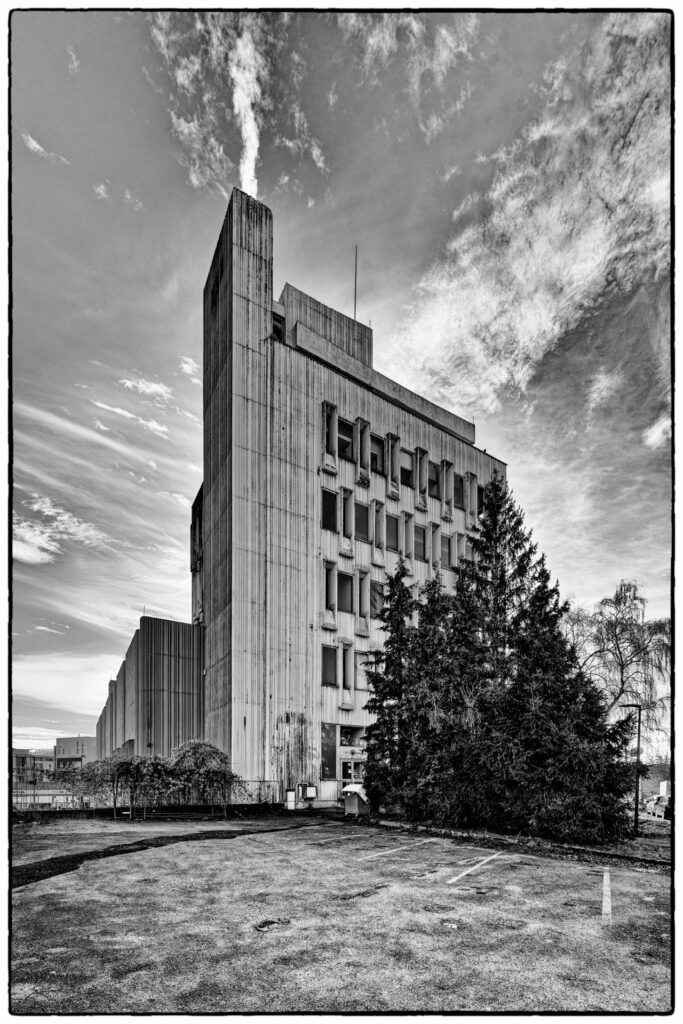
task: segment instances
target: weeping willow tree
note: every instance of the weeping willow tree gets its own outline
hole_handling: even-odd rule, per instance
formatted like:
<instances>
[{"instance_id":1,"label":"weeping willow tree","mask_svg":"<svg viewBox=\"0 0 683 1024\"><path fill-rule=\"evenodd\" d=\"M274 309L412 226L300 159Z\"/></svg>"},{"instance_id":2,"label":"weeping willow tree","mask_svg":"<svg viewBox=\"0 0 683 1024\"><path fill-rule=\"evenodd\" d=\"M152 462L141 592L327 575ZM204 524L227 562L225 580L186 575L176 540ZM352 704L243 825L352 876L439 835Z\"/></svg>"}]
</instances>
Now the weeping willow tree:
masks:
<instances>
[{"instance_id":1,"label":"weeping willow tree","mask_svg":"<svg viewBox=\"0 0 683 1024\"><path fill-rule=\"evenodd\" d=\"M613 715L621 704L639 704L643 709L643 722L646 730L655 731L666 727L670 702L671 622L669 618L646 619L646 601L639 583L622 579L612 596L602 599L592 612L573 605L565 617L565 630L576 651L579 666L590 675L603 692L609 710Z\"/></svg>"}]
</instances>

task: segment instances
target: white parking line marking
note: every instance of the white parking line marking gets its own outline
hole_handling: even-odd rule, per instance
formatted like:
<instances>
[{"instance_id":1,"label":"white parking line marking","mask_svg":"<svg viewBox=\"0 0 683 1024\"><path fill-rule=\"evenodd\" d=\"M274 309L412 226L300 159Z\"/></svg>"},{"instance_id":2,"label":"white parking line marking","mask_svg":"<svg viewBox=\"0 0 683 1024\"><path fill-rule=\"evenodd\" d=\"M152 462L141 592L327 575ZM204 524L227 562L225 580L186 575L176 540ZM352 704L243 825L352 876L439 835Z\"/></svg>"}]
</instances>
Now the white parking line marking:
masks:
<instances>
[{"instance_id":1,"label":"white parking line marking","mask_svg":"<svg viewBox=\"0 0 683 1024\"><path fill-rule=\"evenodd\" d=\"M605 868L603 875L603 889L602 912L602 922L603 926L610 926L612 922L611 891L609 868Z\"/></svg>"},{"instance_id":2,"label":"white parking line marking","mask_svg":"<svg viewBox=\"0 0 683 1024\"><path fill-rule=\"evenodd\" d=\"M357 833L353 834L332 837L327 839L323 839L315 842L324 843L332 841L336 841L346 839L361 837L365 833Z\"/></svg>"},{"instance_id":3,"label":"white parking line marking","mask_svg":"<svg viewBox=\"0 0 683 1024\"><path fill-rule=\"evenodd\" d=\"M500 851L500 852L483 859L454 878L447 880L446 884L453 884L482 865L494 859L503 855L504 851Z\"/></svg>"},{"instance_id":4,"label":"white parking line marking","mask_svg":"<svg viewBox=\"0 0 683 1024\"><path fill-rule=\"evenodd\" d=\"M356 858L357 861L362 861L386 855L392 854L401 850L410 849L418 845L422 845L422 844L436 841L436 837L431 839L427 839L415 842L405 846L396 847L365 856L360 858Z\"/></svg>"}]
</instances>

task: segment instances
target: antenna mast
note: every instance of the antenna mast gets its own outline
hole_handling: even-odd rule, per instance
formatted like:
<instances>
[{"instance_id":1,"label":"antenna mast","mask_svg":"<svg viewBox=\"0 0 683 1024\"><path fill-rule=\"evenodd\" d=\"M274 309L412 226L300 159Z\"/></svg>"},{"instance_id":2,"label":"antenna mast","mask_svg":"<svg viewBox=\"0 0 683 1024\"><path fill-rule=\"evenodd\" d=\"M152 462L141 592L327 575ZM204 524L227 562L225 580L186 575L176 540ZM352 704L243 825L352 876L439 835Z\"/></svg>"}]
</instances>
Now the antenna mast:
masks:
<instances>
[{"instance_id":1,"label":"antenna mast","mask_svg":"<svg viewBox=\"0 0 683 1024\"><path fill-rule=\"evenodd\" d=\"M355 247L354 279L354 312L353 316L354 322L356 319L356 310L357 288L357 254L358 248L356 244Z\"/></svg>"}]
</instances>

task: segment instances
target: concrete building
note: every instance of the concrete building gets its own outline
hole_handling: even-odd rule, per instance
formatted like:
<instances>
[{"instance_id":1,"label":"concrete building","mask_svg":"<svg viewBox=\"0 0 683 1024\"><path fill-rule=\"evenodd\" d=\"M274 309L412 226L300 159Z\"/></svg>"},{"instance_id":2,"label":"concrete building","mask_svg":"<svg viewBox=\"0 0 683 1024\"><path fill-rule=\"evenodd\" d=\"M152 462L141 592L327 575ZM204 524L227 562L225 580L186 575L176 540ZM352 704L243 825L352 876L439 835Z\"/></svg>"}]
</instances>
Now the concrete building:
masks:
<instances>
[{"instance_id":1,"label":"concrete building","mask_svg":"<svg viewBox=\"0 0 683 1024\"><path fill-rule=\"evenodd\" d=\"M278 302L273 298L272 218L267 206L234 189L204 288L204 480L194 504L192 525L193 621L205 627L204 738L229 753L235 770L253 786L281 801L298 783L317 786L318 804L335 803L345 782L356 778L363 760L363 736L369 721L364 660L383 643L377 616L387 571L394 572L401 554L417 587L440 569L446 585L452 585L452 570L468 549L468 533L475 524L484 485L495 470L504 475L505 465L476 447L474 425L420 397L372 368L372 330L286 284Z\"/></svg>"},{"instance_id":2,"label":"concrete building","mask_svg":"<svg viewBox=\"0 0 683 1024\"><path fill-rule=\"evenodd\" d=\"M204 728L202 665L202 636L200 626L143 616L115 680L109 681L108 698L96 726L96 757L102 759L116 752L140 756L169 755L174 747L190 739L201 738Z\"/></svg>"},{"instance_id":3,"label":"concrete building","mask_svg":"<svg viewBox=\"0 0 683 1024\"><path fill-rule=\"evenodd\" d=\"M97 757L97 738L93 736L79 736L72 737L59 737L56 741L54 751L54 761L56 769L63 769L73 767L80 767L84 764L94 761Z\"/></svg>"},{"instance_id":4,"label":"concrete building","mask_svg":"<svg viewBox=\"0 0 683 1024\"><path fill-rule=\"evenodd\" d=\"M97 723L97 757L116 752L166 755L181 741L201 737L225 751L254 796L281 801L296 786L315 786L317 805L335 804L345 783L361 779L365 731L370 722L365 666L369 653L383 646L378 618L386 576L403 556L415 589L440 570L446 587L452 586L458 560L467 554L484 487L494 471L505 474L504 464L476 447L474 424L422 398L373 369L373 336L367 327L286 284L278 302L273 298L272 217L267 207L234 188L205 285L203 369L204 480L192 506L190 561L192 580L192 625L143 617Z\"/></svg>"}]
</instances>

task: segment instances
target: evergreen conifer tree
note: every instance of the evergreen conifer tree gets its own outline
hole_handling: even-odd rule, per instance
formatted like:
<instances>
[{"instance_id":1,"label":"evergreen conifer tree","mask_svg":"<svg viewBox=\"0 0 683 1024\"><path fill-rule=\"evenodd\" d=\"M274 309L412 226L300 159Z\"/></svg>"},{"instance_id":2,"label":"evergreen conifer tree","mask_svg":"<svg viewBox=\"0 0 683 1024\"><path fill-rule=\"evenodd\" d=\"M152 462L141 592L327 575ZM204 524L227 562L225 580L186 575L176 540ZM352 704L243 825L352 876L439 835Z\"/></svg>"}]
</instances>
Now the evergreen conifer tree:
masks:
<instances>
[{"instance_id":1,"label":"evergreen conifer tree","mask_svg":"<svg viewBox=\"0 0 683 1024\"><path fill-rule=\"evenodd\" d=\"M402 806L406 763L409 748L414 739L405 698L409 686L415 631L412 621L415 604L411 591L404 581L407 574L405 564L400 560L396 573L388 576L385 599L380 618L386 637L383 650L369 657L368 681L372 690L365 708L376 716L374 723L368 727L366 735L366 760L364 782L371 807L376 811L381 804L387 807Z\"/></svg>"}]
</instances>

